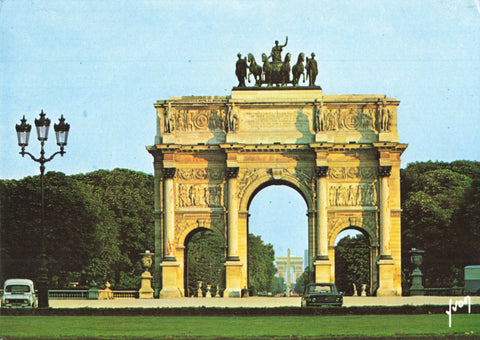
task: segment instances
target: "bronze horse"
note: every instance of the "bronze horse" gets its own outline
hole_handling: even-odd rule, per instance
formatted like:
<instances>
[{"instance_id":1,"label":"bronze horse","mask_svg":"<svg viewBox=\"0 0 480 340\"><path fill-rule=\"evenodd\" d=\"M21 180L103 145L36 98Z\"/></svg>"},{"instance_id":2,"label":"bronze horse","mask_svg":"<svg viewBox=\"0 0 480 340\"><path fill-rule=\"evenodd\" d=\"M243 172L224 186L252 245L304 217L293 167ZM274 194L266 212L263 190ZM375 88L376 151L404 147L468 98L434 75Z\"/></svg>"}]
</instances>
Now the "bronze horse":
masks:
<instances>
[{"instance_id":1,"label":"bronze horse","mask_svg":"<svg viewBox=\"0 0 480 340\"><path fill-rule=\"evenodd\" d=\"M301 74L303 77L303 82L305 82L305 75L303 62L305 61L304 53L300 53L298 57L297 62L292 68L292 72L293 76L292 82L293 86L298 86L299 80Z\"/></svg>"},{"instance_id":2,"label":"bronze horse","mask_svg":"<svg viewBox=\"0 0 480 340\"><path fill-rule=\"evenodd\" d=\"M274 84L277 86L283 85L290 83L290 64L291 54L287 53L283 63L273 62L269 62L267 56L264 52L262 55L263 66L263 70L265 77L264 81L261 83L266 83L269 88Z\"/></svg>"},{"instance_id":3,"label":"bronze horse","mask_svg":"<svg viewBox=\"0 0 480 340\"><path fill-rule=\"evenodd\" d=\"M253 55L254 54L249 53L248 56L248 62L250 63L248 67L249 68L248 79L249 84L250 82L250 75L254 74L253 75L255 80L255 86L260 87L262 83L262 67L256 63L256 61Z\"/></svg>"}]
</instances>

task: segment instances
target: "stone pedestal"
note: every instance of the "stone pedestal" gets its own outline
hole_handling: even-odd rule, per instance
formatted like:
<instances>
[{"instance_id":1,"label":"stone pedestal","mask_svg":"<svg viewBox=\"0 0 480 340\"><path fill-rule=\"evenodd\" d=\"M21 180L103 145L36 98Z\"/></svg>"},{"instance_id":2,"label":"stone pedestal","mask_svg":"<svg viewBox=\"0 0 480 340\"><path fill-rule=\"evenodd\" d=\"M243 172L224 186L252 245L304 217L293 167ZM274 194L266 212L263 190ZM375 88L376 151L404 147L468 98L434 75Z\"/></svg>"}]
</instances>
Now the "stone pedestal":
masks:
<instances>
[{"instance_id":1,"label":"stone pedestal","mask_svg":"<svg viewBox=\"0 0 480 340\"><path fill-rule=\"evenodd\" d=\"M145 271L141 276L141 287L139 291L139 298L142 299L151 299L155 296L153 296L154 291L151 284L152 282L153 276L147 271Z\"/></svg>"},{"instance_id":2,"label":"stone pedestal","mask_svg":"<svg viewBox=\"0 0 480 340\"><path fill-rule=\"evenodd\" d=\"M327 259L318 259L314 261L315 275L315 282L318 283L332 283L333 281L331 275L331 267L332 263Z\"/></svg>"},{"instance_id":3,"label":"stone pedestal","mask_svg":"<svg viewBox=\"0 0 480 340\"><path fill-rule=\"evenodd\" d=\"M393 286L393 277L394 263L393 259L381 259L376 263L378 263L379 277L379 287L376 293L377 296L395 296L396 292Z\"/></svg>"},{"instance_id":4,"label":"stone pedestal","mask_svg":"<svg viewBox=\"0 0 480 340\"><path fill-rule=\"evenodd\" d=\"M423 279L423 275L418 267L417 269L414 269L411 275L412 286L410 288L410 295L413 296L421 296L425 295L425 289L422 283Z\"/></svg>"},{"instance_id":5,"label":"stone pedestal","mask_svg":"<svg viewBox=\"0 0 480 340\"><path fill-rule=\"evenodd\" d=\"M224 292L224 297L241 297L241 278L242 264L238 261L226 261L225 265L226 267L226 288Z\"/></svg>"},{"instance_id":6,"label":"stone pedestal","mask_svg":"<svg viewBox=\"0 0 480 340\"><path fill-rule=\"evenodd\" d=\"M160 292L160 298L176 298L183 297L181 293L177 286L178 286L178 275L179 263L173 262L164 261L161 265L162 269L162 288Z\"/></svg>"}]
</instances>

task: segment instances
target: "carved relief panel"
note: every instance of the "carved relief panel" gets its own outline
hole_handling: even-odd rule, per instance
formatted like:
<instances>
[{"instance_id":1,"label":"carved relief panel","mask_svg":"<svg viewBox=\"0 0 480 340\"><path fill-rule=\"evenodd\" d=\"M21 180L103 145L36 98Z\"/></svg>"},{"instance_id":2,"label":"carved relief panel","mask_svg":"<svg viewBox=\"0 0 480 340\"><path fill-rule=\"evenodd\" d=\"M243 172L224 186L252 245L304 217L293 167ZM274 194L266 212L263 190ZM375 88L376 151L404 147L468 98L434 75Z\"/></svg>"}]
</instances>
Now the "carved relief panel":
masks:
<instances>
[{"instance_id":1,"label":"carved relief panel","mask_svg":"<svg viewBox=\"0 0 480 340\"><path fill-rule=\"evenodd\" d=\"M390 123L393 112L393 108L388 107L386 103L381 103L380 105L360 107L351 107L347 108L343 107L332 107L328 108L322 104L319 107L315 106L314 108L316 127L316 132L335 131L351 131L374 132L385 132L390 131Z\"/></svg>"},{"instance_id":2,"label":"carved relief panel","mask_svg":"<svg viewBox=\"0 0 480 340\"><path fill-rule=\"evenodd\" d=\"M378 202L378 185L376 180L378 171L376 167L329 167L328 174L330 184L328 192L329 206L335 207L350 206L348 207L359 206L377 206Z\"/></svg>"},{"instance_id":3,"label":"carved relief panel","mask_svg":"<svg viewBox=\"0 0 480 340\"><path fill-rule=\"evenodd\" d=\"M179 169L176 173L177 184L176 187L177 192L176 199L176 205L181 208L189 207L214 208L222 207L223 197L223 188L222 184L224 179L224 169L215 169L195 168L193 169Z\"/></svg>"},{"instance_id":4,"label":"carved relief panel","mask_svg":"<svg viewBox=\"0 0 480 340\"><path fill-rule=\"evenodd\" d=\"M201 131L216 130L224 130L225 126L225 109L181 109L170 107L166 108L164 113L165 119L165 132L176 132L174 131L183 132Z\"/></svg>"}]
</instances>

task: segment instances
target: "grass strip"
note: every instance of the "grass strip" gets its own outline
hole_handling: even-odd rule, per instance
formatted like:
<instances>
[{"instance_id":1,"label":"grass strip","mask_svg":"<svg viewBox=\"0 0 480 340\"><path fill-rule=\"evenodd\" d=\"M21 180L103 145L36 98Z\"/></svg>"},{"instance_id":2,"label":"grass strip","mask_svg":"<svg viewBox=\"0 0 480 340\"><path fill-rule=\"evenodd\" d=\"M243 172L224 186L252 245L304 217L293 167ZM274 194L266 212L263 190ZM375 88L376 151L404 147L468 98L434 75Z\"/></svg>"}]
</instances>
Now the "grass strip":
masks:
<instances>
[{"instance_id":1,"label":"grass strip","mask_svg":"<svg viewBox=\"0 0 480 340\"><path fill-rule=\"evenodd\" d=\"M238 338L250 339L273 338L325 338L354 337L447 336L480 336L480 314L460 314L452 316L452 328L448 328L448 315L433 314L429 315L384 315L310 316L263 316L245 317L227 316L223 317L211 316L207 317L191 316L183 317L161 316L133 316L129 317L105 316L0 316L0 338L11 339L43 338L47 339L149 339Z\"/></svg>"}]
</instances>

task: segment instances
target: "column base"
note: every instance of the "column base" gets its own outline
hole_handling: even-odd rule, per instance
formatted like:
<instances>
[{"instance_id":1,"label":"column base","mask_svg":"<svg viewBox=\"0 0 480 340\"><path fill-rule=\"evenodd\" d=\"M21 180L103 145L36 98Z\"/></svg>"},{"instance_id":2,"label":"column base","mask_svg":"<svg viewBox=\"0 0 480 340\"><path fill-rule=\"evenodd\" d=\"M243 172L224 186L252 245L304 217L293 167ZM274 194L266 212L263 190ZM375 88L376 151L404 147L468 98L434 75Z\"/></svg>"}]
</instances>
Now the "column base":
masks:
<instances>
[{"instance_id":1,"label":"column base","mask_svg":"<svg viewBox=\"0 0 480 340\"><path fill-rule=\"evenodd\" d=\"M177 298L182 297L182 293L178 286L178 275L179 263L175 262L165 261L161 263L162 271L162 288L160 292L160 298Z\"/></svg>"},{"instance_id":2,"label":"column base","mask_svg":"<svg viewBox=\"0 0 480 340\"><path fill-rule=\"evenodd\" d=\"M332 264L328 258L329 257L321 257L323 258L318 258L315 260L313 264L315 269L315 282L318 283L333 283L334 281L331 274L331 268Z\"/></svg>"},{"instance_id":3,"label":"column base","mask_svg":"<svg viewBox=\"0 0 480 340\"><path fill-rule=\"evenodd\" d=\"M223 297L241 297L241 277L243 264L239 261L232 261L228 260L225 262L226 272L226 288L224 291Z\"/></svg>"},{"instance_id":4,"label":"column base","mask_svg":"<svg viewBox=\"0 0 480 340\"><path fill-rule=\"evenodd\" d=\"M379 280L379 286L375 295L380 297L391 296L396 296L397 294L394 288L393 280L394 276L393 274L394 266L393 267L394 262L392 258L384 257L377 262L378 266Z\"/></svg>"}]
</instances>

